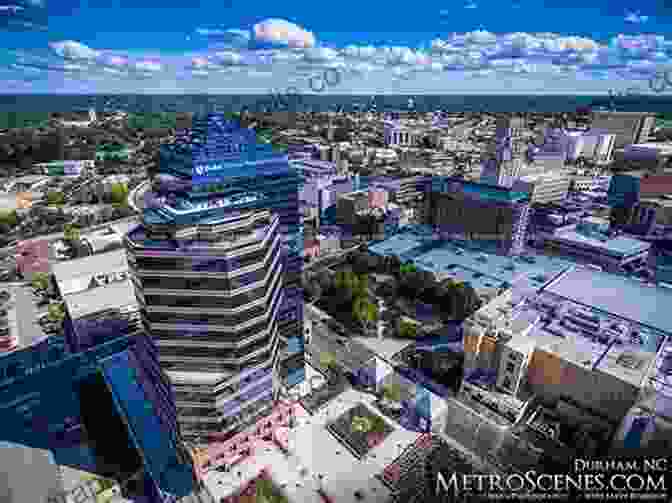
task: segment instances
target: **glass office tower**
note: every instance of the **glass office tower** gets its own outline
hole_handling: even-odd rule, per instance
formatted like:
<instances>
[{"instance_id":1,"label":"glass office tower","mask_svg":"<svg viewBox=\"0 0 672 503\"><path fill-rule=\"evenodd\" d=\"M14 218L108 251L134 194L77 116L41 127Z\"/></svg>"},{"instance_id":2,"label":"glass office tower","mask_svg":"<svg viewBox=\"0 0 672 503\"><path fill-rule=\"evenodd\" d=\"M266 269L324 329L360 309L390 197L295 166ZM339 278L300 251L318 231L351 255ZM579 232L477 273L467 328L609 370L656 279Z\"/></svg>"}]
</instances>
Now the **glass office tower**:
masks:
<instances>
[{"instance_id":1,"label":"glass office tower","mask_svg":"<svg viewBox=\"0 0 672 503\"><path fill-rule=\"evenodd\" d=\"M180 132L175 143L162 146L153 192L146 198L142 224L127 235L126 246L145 325L158 347L159 360L173 387L181 432L184 438L202 438L214 433L235 433L269 410L280 387L293 385L303 379L302 293L300 287L302 241L298 197L300 178L284 155L275 154L270 145L257 145L255 132L214 114L194 119L192 129Z\"/></svg>"}]
</instances>

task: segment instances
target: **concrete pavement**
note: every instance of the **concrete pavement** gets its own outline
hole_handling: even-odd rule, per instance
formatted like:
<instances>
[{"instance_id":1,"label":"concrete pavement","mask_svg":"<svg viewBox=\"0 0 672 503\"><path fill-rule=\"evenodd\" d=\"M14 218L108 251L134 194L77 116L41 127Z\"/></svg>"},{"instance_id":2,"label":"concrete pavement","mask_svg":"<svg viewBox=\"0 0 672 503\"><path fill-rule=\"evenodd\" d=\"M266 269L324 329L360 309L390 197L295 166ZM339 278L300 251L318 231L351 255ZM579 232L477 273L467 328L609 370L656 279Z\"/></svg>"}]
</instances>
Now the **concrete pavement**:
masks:
<instances>
[{"instance_id":1,"label":"concrete pavement","mask_svg":"<svg viewBox=\"0 0 672 503\"><path fill-rule=\"evenodd\" d=\"M149 189L151 181L144 181L138 185L138 186L131 190L128 196L128 203L131 208L135 211L139 213L143 211L144 205L144 196L145 192Z\"/></svg>"},{"instance_id":2,"label":"concrete pavement","mask_svg":"<svg viewBox=\"0 0 672 503\"><path fill-rule=\"evenodd\" d=\"M17 329L19 342L17 347L21 348L30 346L42 340L47 336L43 331L37 320L38 316L45 310L38 309L30 287L12 287L9 289L13 296L15 304Z\"/></svg>"},{"instance_id":3,"label":"concrete pavement","mask_svg":"<svg viewBox=\"0 0 672 503\"><path fill-rule=\"evenodd\" d=\"M364 345L354 339L350 339L344 342L340 342L342 338L334 334L326 325L319 322L314 322L310 343L306 345L306 349L317 364L321 353L325 352L332 353L335 357L338 363L348 370L355 372L376 356L374 352Z\"/></svg>"}]
</instances>

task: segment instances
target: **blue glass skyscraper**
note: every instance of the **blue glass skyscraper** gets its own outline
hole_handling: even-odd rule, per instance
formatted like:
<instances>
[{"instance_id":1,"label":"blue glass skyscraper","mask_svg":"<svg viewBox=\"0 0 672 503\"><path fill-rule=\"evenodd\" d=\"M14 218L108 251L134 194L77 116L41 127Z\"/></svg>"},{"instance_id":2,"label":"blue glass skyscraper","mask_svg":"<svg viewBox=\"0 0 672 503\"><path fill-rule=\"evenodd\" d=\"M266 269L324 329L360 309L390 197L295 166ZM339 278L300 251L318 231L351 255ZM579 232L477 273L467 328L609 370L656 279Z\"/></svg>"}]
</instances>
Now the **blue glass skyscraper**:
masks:
<instances>
[{"instance_id":1,"label":"blue glass skyscraper","mask_svg":"<svg viewBox=\"0 0 672 503\"><path fill-rule=\"evenodd\" d=\"M280 387L290 386L303 380L303 298L300 286L302 236L298 194L301 179L285 155L275 153L270 144L256 144L256 133L215 114L194 118L192 129L181 131L175 143L162 146L154 189L146 201L142 226L129 233L126 245L146 328L158 346L158 358L172 383L182 435L197 439L218 433L233 434L270 409Z\"/></svg>"}]
</instances>

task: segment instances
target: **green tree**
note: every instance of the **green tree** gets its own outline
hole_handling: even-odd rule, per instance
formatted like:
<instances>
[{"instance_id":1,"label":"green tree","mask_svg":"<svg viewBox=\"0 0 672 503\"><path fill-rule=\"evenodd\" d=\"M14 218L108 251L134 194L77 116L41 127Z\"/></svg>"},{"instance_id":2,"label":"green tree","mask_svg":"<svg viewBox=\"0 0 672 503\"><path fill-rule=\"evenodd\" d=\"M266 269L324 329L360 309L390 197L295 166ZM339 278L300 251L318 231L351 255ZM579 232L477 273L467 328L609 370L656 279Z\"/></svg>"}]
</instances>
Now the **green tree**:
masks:
<instances>
[{"instance_id":1,"label":"green tree","mask_svg":"<svg viewBox=\"0 0 672 503\"><path fill-rule=\"evenodd\" d=\"M0 210L0 224L3 224L12 227L16 226L18 222L17 214L17 210Z\"/></svg>"},{"instance_id":2,"label":"green tree","mask_svg":"<svg viewBox=\"0 0 672 503\"><path fill-rule=\"evenodd\" d=\"M415 323L402 319L399 323L399 327L398 332L400 337L405 338L413 338L417 337L417 326Z\"/></svg>"},{"instance_id":3,"label":"green tree","mask_svg":"<svg viewBox=\"0 0 672 503\"><path fill-rule=\"evenodd\" d=\"M336 358L334 354L330 352L321 352L319 358L320 366L325 369L330 370L335 369L336 365Z\"/></svg>"},{"instance_id":4,"label":"green tree","mask_svg":"<svg viewBox=\"0 0 672 503\"><path fill-rule=\"evenodd\" d=\"M271 481L264 478L262 478L256 481L255 488L256 489L255 500L258 503L283 503L285 500L283 496L277 492Z\"/></svg>"},{"instance_id":5,"label":"green tree","mask_svg":"<svg viewBox=\"0 0 672 503\"><path fill-rule=\"evenodd\" d=\"M378 311L376 306L363 296L354 298L352 310L353 318L367 325L378 320Z\"/></svg>"},{"instance_id":6,"label":"green tree","mask_svg":"<svg viewBox=\"0 0 672 503\"><path fill-rule=\"evenodd\" d=\"M384 398L390 401L395 402L401 402L401 385L398 383L391 383L383 385L382 390Z\"/></svg>"},{"instance_id":7,"label":"green tree","mask_svg":"<svg viewBox=\"0 0 672 503\"><path fill-rule=\"evenodd\" d=\"M80 238L80 229L76 226L67 222L64 226L64 240L70 243L78 242Z\"/></svg>"},{"instance_id":8,"label":"green tree","mask_svg":"<svg viewBox=\"0 0 672 503\"><path fill-rule=\"evenodd\" d=\"M63 304L50 304L48 307L48 313L47 315L50 321L59 323L64 321L65 315L65 310Z\"/></svg>"},{"instance_id":9,"label":"green tree","mask_svg":"<svg viewBox=\"0 0 672 503\"><path fill-rule=\"evenodd\" d=\"M42 272L37 272L33 274L31 283L33 288L37 290L47 290L49 286L49 274Z\"/></svg>"},{"instance_id":10,"label":"green tree","mask_svg":"<svg viewBox=\"0 0 672 503\"><path fill-rule=\"evenodd\" d=\"M371 419L367 417L359 416L353 416L351 424L351 428L353 432L366 433L370 432L372 430L373 426Z\"/></svg>"},{"instance_id":11,"label":"green tree","mask_svg":"<svg viewBox=\"0 0 672 503\"><path fill-rule=\"evenodd\" d=\"M55 191L51 191L47 193L47 201L49 205L60 206L58 205L63 205L65 202L65 197L63 193L61 192Z\"/></svg>"},{"instance_id":12,"label":"green tree","mask_svg":"<svg viewBox=\"0 0 672 503\"><path fill-rule=\"evenodd\" d=\"M385 421L382 417L378 416L373 416L371 419L371 426L370 431L374 433L382 433L386 431L387 425Z\"/></svg>"},{"instance_id":13,"label":"green tree","mask_svg":"<svg viewBox=\"0 0 672 503\"><path fill-rule=\"evenodd\" d=\"M110 192L110 199L113 204L122 204L127 201L128 195L129 190L127 184L123 183L116 183L111 185Z\"/></svg>"}]
</instances>

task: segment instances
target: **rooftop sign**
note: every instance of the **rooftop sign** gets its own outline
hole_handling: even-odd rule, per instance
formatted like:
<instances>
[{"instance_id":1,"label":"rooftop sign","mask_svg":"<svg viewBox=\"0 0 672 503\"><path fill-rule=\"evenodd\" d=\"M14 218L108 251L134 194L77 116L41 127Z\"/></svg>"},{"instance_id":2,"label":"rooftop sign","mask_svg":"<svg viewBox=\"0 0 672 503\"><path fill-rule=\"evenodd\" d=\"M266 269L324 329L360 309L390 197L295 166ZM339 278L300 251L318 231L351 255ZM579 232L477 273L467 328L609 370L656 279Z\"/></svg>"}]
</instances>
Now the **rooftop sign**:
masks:
<instances>
[{"instance_id":1,"label":"rooftop sign","mask_svg":"<svg viewBox=\"0 0 672 503\"><path fill-rule=\"evenodd\" d=\"M93 276L89 285L89 289L111 284L111 283L125 281L129 277L128 272L124 271L116 271L118 272L106 273L100 273Z\"/></svg>"}]
</instances>

